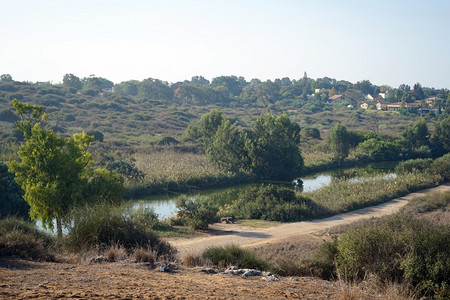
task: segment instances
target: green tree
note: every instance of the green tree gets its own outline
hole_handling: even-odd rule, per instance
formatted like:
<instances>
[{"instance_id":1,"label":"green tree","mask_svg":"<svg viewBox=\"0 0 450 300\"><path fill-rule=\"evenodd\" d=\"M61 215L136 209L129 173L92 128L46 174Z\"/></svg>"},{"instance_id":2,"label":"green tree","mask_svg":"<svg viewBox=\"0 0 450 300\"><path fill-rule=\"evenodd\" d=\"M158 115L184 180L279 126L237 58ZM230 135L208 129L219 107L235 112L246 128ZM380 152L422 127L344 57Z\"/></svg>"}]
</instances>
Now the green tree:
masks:
<instances>
[{"instance_id":1,"label":"green tree","mask_svg":"<svg viewBox=\"0 0 450 300\"><path fill-rule=\"evenodd\" d=\"M217 130L211 143L206 151L209 161L220 169L226 171L236 173L240 171L245 166L244 143L243 137L240 131L234 126L233 126L229 120L223 119L221 124Z\"/></svg>"},{"instance_id":2,"label":"green tree","mask_svg":"<svg viewBox=\"0 0 450 300\"><path fill-rule=\"evenodd\" d=\"M303 167L303 159L301 155L299 147L300 137L300 128L298 124L292 123L287 115L283 114L275 118L272 114L266 114L259 117L256 121L253 130L246 133L245 143L244 148L247 153L249 163L247 167L251 173L261 178L273 179L290 180L296 176L300 175Z\"/></svg>"},{"instance_id":3,"label":"green tree","mask_svg":"<svg viewBox=\"0 0 450 300\"><path fill-rule=\"evenodd\" d=\"M428 128L426 122L424 118L419 118L413 125L408 127L402 134L402 136L408 140L411 144L412 145L412 149L414 150L422 146L428 146L429 142L429 135Z\"/></svg>"},{"instance_id":4,"label":"green tree","mask_svg":"<svg viewBox=\"0 0 450 300\"><path fill-rule=\"evenodd\" d=\"M341 166L341 162L348 156L349 152L349 137L346 126L340 124L336 124L332 129L329 138L331 145L332 150L334 154L334 159L336 160L339 167Z\"/></svg>"},{"instance_id":5,"label":"green tree","mask_svg":"<svg viewBox=\"0 0 450 300\"><path fill-rule=\"evenodd\" d=\"M432 149L435 156L440 156L449 152L450 152L450 116L443 120L436 122L434 131L430 138L430 144Z\"/></svg>"},{"instance_id":6,"label":"green tree","mask_svg":"<svg viewBox=\"0 0 450 300\"><path fill-rule=\"evenodd\" d=\"M413 87L412 94L415 100L420 100L425 99L425 95L423 91L422 86L421 87L420 83L416 83Z\"/></svg>"},{"instance_id":7,"label":"green tree","mask_svg":"<svg viewBox=\"0 0 450 300\"><path fill-rule=\"evenodd\" d=\"M79 90L82 88L82 84L80 78L72 74L65 74L63 78L63 86L64 86L68 88L76 88L74 89Z\"/></svg>"},{"instance_id":8,"label":"green tree","mask_svg":"<svg viewBox=\"0 0 450 300\"><path fill-rule=\"evenodd\" d=\"M7 82L12 82L13 80L11 75L9 74L4 74L0 75L0 81Z\"/></svg>"},{"instance_id":9,"label":"green tree","mask_svg":"<svg viewBox=\"0 0 450 300\"><path fill-rule=\"evenodd\" d=\"M14 180L14 174L10 173L6 165L2 162L0 162L0 219L1 219L9 215L17 216L23 218L29 218L28 213L30 207L24 200L22 197L24 193L20 187Z\"/></svg>"},{"instance_id":10,"label":"green tree","mask_svg":"<svg viewBox=\"0 0 450 300\"><path fill-rule=\"evenodd\" d=\"M30 217L34 220L41 220L44 227L53 228L52 220L56 219L57 230L58 236L62 236L62 218L74 204L76 200L74 196L82 186L93 161L92 157L87 150L93 138L84 133L75 134L72 138L59 138L51 129L46 129L43 123L48 119L41 106L22 103L16 99L11 102L14 108L21 118L16 124L19 130L23 132L25 143L21 145L18 155L22 161L13 161L8 164L9 170L15 174L15 179L25 192L24 198L30 206Z\"/></svg>"},{"instance_id":11,"label":"green tree","mask_svg":"<svg viewBox=\"0 0 450 300\"><path fill-rule=\"evenodd\" d=\"M212 111L201 116L199 123L199 131L201 135L203 144L205 149L208 149L212 143L215 137L216 132L226 118L222 112L216 109Z\"/></svg>"}]
</instances>

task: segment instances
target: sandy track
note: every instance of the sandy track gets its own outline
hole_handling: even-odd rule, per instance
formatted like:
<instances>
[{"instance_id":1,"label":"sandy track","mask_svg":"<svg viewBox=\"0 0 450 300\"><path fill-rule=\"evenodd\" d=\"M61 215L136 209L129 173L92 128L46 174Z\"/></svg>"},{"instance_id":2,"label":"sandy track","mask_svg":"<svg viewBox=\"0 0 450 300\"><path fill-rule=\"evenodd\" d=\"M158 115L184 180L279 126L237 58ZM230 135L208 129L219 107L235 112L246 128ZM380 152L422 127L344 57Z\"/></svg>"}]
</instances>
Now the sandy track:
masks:
<instances>
[{"instance_id":1,"label":"sandy track","mask_svg":"<svg viewBox=\"0 0 450 300\"><path fill-rule=\"evenodd\" d=\"M356 210L319 220L288 223L268 228L254 228L237 224L213 224L211 227L211 233L206 236L195 238L189 238L169 239L168 241L179 250L181 256L187 253L199 253L211 246L223 246L229 244L234 244L243 247L255 247L292 240L299 236L311 234L339 225L349 224L358 220L387 215L398 212L412 198L423 196L430 193L439 192L450 191L450 182L433 188L422 190L378 205Z\"/></svg>"}]
</instances>

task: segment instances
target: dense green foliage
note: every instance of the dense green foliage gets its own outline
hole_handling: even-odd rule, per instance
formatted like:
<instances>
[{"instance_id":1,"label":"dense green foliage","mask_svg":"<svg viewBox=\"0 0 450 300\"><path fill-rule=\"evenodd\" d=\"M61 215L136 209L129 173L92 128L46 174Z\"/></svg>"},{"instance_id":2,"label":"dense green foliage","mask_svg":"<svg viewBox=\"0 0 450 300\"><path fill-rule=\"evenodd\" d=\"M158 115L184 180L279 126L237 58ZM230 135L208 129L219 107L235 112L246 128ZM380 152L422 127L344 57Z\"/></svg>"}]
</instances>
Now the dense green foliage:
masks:
<instances>
[{"instance_id":1,"label":"dense green foliage","mask_svg":"<svg viewBox=\"0 0 450 300\"><path fill-rule=\"evenodd\" d=\"M182 219L187 223L185 224L195 229L207 229L209 224L214 223L217 219L216 215L218 211L214 206L210 205L205 201L201 198L185 197L181 197L177 199L176 207L179 210L177 214L178 218Z\"/></svg>"},{"instance_id":2,"label":"dense green foliage","mask_svg":"<svg viewBox=\"0 0 450 300\"><path fill-rule=\"evenodd\" d=\"M203 144L210 163L222 170L236 174L241 172L250 174L262 179L274 179L289 180L301 174L303 162L299 147L300 139L300 127L291 121L287 115L282 114L277 117L270 114L262 115L257 119L252 129L241 131L234 125L220 111L214 110L202 116L197 126L197 131L190 126L184 136L192 141L197 133Z\"/></svg>"},{"instance_id":3,"label":"dense green foliage","mask_svg":"<svg viewBox=\"0 0 450 300\"><path fill-rule=\"evenodd\" d=\"M86 151L92 139L84 133L75 135L71 138L64 139L59 137L50 129L45 129L42 123L46 120L46 116L41 107L22 103L17 100L13 100L13 105L17 112L21 116L21 120L16 123L19 130L24 133L25 143L20 146L18 154L22 162L13 161L9 165L9 169L16 175L15 179L25 191L24 198L30 206L30 217L35 220L40 219L45 226L53 227L52 220L56 217L58 236L62 236L61 221L63 216L73 204L75 200L73 196L79 189L83 179L92 161L91 155Z\"/></svg>"},{"instance_id":4,"label":"dense green foliage","mask_svg":"<svg viewBox=\"0 0 450 300\"><path fill-rule=\"evenodd\" d=\"M308 218L313 215L316 208L314 203L310 200L302 196L296 194L292 188L285 188L275 185L266 185L268 186L253 187L240 194L237 201L233 203L232 210L233 214L238 218L253 219L259 219L275 221L299 221Z\"/></svg>"},{"instance_id":5,"label":"dense green foliage","mask_svg":"<svg viewBox=\"0 0 450 300\"><path fill-rule=\"evenodd\" d=\"M58 236L62 236L62 220L67 212L74 206L89 201L109 200L113 201L122 197L125 192L123 188L123 178L104 169L92 170L93 158L87 150L92 141L92 137L83 132L75 135L71 138L61 138L51 129L47 129L44 123L47 117L41 106L27 104L13 99L12 104L21 118L16 124L19 130L23 132L25 141L20 147L18 154L21 160L9 162L8 168L15 174L15 179L24 190L24 198L30 206L30 217L34 220L41 220L44 227L49 227L53 230L53 219L56 219L57 230Z\"/></svg>"},{"instance_id":6,"label":"dense green foliage","mask_svg":"<svg viewBox=\"0 0 450 300\"><path fill-rule=\"evenodd\" d=\"M349 152L349 136L346 127L340 124L336 124L332 129L329 138L334 157L339 167L341 166L341 162L348 156Z\"/></svg>"},{"instance_id":7,"label":"dense green foliage","mask_svg":"<svg viewBox=\"0 0 450 300\"><path fill-rule=\"evenodd\" d=\"M241 268L245 268L261 270L267 270L269 266L269 263L248 250L242 249L240 247L233 245L222 247L213 247L209 248L203 252L202 256L206 259L210 260L214 265L222 267L235 266Z\"/></svg>"},{"instance_id":8,"label":"dense green foliage","mask_svg":"<svg viewBox=\"0 0 450 300\"><path fill-rule=\"evenodd\" d=\"M329 252L330 264L334 264L336 268L336 273L342 277L351 281L364 279L369 274L374 275L382 281L408 283L418 287L424 295L435 294L445 298L450 296L449 282L450 274L450 258L448 254L450 247L450 226L437 226L422 220L417 220L405 215L396 215L369 221L351 229L335 242L326 246Z\"/></svg>"},{"instance_id":9,"label":"dense green foliage","mask_svg":"<svg viewBox=\"0 0 450 300\"><path fill-rule=\"evenodd\" d=\"M300 139L300 128L298 124L292 123L288 116L284 114L275 117L272 115L268 114L261 116L257 119L252 131L246 131L245 148L249 161L249 167L252 173L261 178L265 178L281 180L291 180L300 175L303 167L303 159L301 155L299 147Z\"/></svg>"},{"instance_id":10,"label":"dense green foliage","mask_svg":"<svg viewBox=\"0 0 450 300\"><path fill-rule=\"evenodd\" d=\"M14 175L9 172L7 167L4 163L0 162L0 219L4 218L7 216L15 216L27 219L29 218L28 212L30 207L27 203L22 197L24 193L20 187L14 180Z\"/></svg>"}]
</instances>

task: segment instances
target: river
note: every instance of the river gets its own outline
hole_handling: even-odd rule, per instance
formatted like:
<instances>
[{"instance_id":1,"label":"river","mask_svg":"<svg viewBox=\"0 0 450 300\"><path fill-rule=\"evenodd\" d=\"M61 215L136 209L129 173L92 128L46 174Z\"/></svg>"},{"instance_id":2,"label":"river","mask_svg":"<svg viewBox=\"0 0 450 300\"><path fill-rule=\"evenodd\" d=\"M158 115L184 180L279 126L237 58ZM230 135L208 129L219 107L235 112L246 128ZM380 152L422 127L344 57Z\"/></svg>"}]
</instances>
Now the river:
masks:
<instances>
[{"instance_id":1,"label":"river","mask_svg":"<svg viewBox=\"0 0 450 300\"><path fill-rule=\"evenodd\" d=\"M204 190L188 194L170 193L163 195L159 195L151 196L139 199L133 201L133 208L143 207L152 209L158 215L159 219L164 219L176 215L177 211L176 205L176 201L178 197L187 195L211 197L219 201L224 198L229 199L236 199L239 193L252 186L266 184L277 184L294 187L294 184L290 182L261 182L259 183L237 185L230 187ZM335 180L344 178L353 181L366 180L366 176L374 176L376 175L385 176L386 180L396 176L392 173L397 163L395 162L382 162L369 164L359 167L334 170L327 171L299 178L303 183L303 192L305 193L313 191L329 185Z\"/></svg>"}]
</instances>

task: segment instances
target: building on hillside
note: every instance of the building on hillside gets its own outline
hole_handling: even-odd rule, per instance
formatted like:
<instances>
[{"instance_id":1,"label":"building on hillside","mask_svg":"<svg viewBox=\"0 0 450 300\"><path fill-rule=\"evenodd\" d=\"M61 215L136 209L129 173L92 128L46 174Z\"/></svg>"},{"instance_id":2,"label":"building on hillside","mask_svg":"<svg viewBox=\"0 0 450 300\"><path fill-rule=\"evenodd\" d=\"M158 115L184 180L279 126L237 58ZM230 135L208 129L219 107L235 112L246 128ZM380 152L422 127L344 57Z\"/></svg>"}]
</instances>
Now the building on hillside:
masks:
<instances>
[{"instance_id":1,"label":"building on hillside","mask_svg":"<svg viewBox=\"0 0 450 300\"><path fill-rule=\"evenodd\" d=\"M376 105L377 110L387 110L387 105L391 103L390 102L382 101L378 101Z\"/></svg>"},{"instance_id":2,"label":"building on hillside","mask_svg":"<svg viewBox=\"0 0 450 300\"><path fill-rule=\"evenodd\" d=\"M426 104L427 104L429 108L436 108L438 106L443 104L445 100L437 97L429 97L424 100Z\"/></svg>"},{"instance_id":3,"label":"building on hillside","mask_svg":"<svg viewBox=\"0 0 450 300\"><path fill-rule=\"evenodd\" d=\"M411 111L416 111L423 106L422 105L421 103L404 103L404 108ZM402 104L401 102L397 102L395 103L391 103L387 104L387 110L390 111L396 111L400 110L401 107L402 109Z\"/></svg>"},{"instance_id":4,"label":"building on hillside","mask_svg":"<svg viewBox=\"0 0 450 300\"><path fill-rule=\"evenodd\" d=\"M369 109L369 107L376 107L377 102L376 104L376 102L366 101L364 102L362 102L360 106L361 108L365 110Z\"/></svg>"},{"instance_id":5,"label":"building on hillside","mask_svg":"<svg viewBox=\"0 0 450 300\"><path fill-rule=\"evenodd\" d=\"M329 98L329 102L332 104L337 104L341 103L345 101L352 103L354 102L350 99L342 95L335 95L330 97Z\"/></svg>"}]
</instances>

